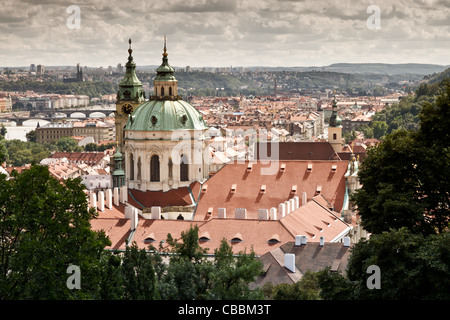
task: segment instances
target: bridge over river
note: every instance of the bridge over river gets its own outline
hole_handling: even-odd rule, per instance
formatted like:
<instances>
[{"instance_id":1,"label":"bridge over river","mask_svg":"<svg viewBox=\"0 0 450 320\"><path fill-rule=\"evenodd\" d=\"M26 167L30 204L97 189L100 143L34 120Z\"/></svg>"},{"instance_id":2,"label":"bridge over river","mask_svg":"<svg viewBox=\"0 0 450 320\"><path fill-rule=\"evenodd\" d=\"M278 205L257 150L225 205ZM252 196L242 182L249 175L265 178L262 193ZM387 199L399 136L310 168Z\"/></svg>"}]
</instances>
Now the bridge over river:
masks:
<instances>
[{"instance_id":1,"label":"bridge over river","mask_svg":"<svg viewBox=\"0 0 450 320\"><path fill-rule=\"evenodd\" d=\"M62 119L66 118L75 119L98 118L104 118L110 116L114 116L115 109L107 108L109 109L104 108L100 109L69 109L47 110L34 110L27 112L19 112L10 114L0 118L5 120L14 121L17 126L23 125L23 122L29 120L45 120L50 121L54 119ZM29 112L29 116L23 115Z\"/></svg>"}]
</instances>

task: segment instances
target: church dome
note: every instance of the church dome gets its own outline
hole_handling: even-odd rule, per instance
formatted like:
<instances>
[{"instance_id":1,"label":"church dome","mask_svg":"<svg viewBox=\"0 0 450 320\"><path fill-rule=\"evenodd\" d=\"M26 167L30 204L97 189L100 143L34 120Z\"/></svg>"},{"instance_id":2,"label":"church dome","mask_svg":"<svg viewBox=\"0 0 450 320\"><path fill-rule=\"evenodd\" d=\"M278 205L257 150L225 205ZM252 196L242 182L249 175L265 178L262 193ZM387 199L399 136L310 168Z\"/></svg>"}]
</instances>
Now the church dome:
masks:
<instances>
[{"instance_id":1,"label":"church dome","mask_svg":"<svg viewBox=\"0 0 450 320\"><path fill-rule=\"evenodd\" d=\"M137 108L129 118L126 126L126 130L141 131L162 131L185 130L203 130L208 129L201 114L190 104L182 100L151 100L144 103Z\"/></svg>"},{"instance_id":2,"label":"church dome","mask_svg":"<svg viewBox=\"0 0 450 320\"><path fill-rule=\"evenodd\" d=\"M188 102L183 101L177 90L177 81L174 75L174 69L168 64L168 56L166 46L166 39L164 36L164 52L161 66L157 70L157 75L154 81L154 94L150 97L149 101L143 103L135 110L129 118L125 129L136 131L163 131L186 130L203 130L208 129L201 114L192 106Z\"/></svg>"}]
</instances>

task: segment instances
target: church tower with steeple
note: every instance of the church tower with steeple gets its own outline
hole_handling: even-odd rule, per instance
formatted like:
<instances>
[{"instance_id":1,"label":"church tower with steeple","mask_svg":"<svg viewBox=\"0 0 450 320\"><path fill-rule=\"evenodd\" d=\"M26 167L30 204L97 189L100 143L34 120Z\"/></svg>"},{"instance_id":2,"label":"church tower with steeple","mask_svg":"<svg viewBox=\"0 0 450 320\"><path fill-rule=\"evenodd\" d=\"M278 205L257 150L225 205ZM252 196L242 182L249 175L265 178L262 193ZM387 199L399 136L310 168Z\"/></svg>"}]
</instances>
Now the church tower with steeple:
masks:
<instances>
[{"instance_id":1,"label":"church tower with steeple","mask_svg":"<svg viewBox=\"0 0 450 320\"><path fill-rule=\"evenodd\" d=\"M182 99L178 92L178 85L174 73L174 68L169 64L165 36L162 63L157 69L157 74L154 80L154 90L148 101L141 104L128 118L124 133L124 156L127 188L133 190L138 190L143 192L152 191L161 191L165 192L173 189L186 188L196 181L203 181L208 177L207 146L205 133L208 128L201 114L191 105Z\"/></svg>"},{"instance_id":2,"label":"church tower with steeple","mask_svg":"<svg viewBox=\"0 0 450 320\"><path fill-rule=\"evenodd\" d=\"M341 152L342 150L342 145L343 141L342 136L342 129L341 120L338 115L338 110L336 98L334 97L333 101L332 110L332 114L329 121L328 134L328 141L332 146L335 152Z\"/></svg>"},{"instance_id":3,"label":"church tower with steeple","mask_svg":"<svg viewBox=\"0 0 450 320\"><path fill-rule=\"evenodd\" d=\"M129 117L137 107L145 101L145 95L141 81L137 78L136 71L136 63L133 61L131 45L131 39L129 39L128 60L125 66L126 68L124 78L120 81L116 99L115 123L116 135L116 140L118 143L118 150L123 153L124 141L124 128L126 125Z\"/></svg>"}]
</instances>

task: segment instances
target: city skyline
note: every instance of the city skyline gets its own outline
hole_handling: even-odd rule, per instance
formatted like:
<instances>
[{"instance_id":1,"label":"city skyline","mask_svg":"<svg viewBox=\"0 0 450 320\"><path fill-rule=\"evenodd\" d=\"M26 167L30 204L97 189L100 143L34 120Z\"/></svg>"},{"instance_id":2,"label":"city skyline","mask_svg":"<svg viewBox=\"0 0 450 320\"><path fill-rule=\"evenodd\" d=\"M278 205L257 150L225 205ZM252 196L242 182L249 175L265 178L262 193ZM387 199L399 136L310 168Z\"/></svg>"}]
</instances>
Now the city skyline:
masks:
<instances>
[{"instance_id":1,"label":"city skyline","mask_svg":"<svg viewBox=\"0 0 450 320\"><path fill-rule=\"evenodd\" d=\"M181 1L177 0L140 2L132 0L124 4L117 1L79 1L75 3L68 1L46 0L32 2L2 0L0 41L2 49L0 56L0 67L15 67L41 64L51 66L77 64L92 67L124 65L127 56L128 38L132 39L133 56L138 66L158 65L161 59L164 35L167 35L167 47L170 63L175 66L208 67L251 67L255 66L286 67L326 66L335 63L418 63L450 65L450 3L443 0L407 0L394 3L387 1L361 1L357 4L347 1L315 1L273 0L255 1L249 0L207 1L201 0Z\"/></svg>"}]
</instances>

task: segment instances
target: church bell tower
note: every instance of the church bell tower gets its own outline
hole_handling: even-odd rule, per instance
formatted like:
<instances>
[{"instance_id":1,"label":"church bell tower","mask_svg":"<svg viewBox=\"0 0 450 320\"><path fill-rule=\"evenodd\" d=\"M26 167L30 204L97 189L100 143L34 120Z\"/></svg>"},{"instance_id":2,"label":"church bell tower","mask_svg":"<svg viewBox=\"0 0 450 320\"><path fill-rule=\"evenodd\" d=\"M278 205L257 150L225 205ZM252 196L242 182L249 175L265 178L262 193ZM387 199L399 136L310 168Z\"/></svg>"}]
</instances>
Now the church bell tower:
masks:
<instances>
[{"instance_id":1,"label":"church bell tower","mask_svg":"<svg viewBox=\"0 0 450 320\"><path fill-rule=\"evenodd\" d=\"M126 68L124 77L119 84L119 88L116 99L115 123L116 135L116 140L118 143L118 150L123 153L124 141L124 128L127 124L128 118L137 107L145 101L145 95L141 81L137 78L136 71L136 63L133 61L131 45L131 39L129 39L128 60L125 66Z\"/></svg>"}]
</instances>

